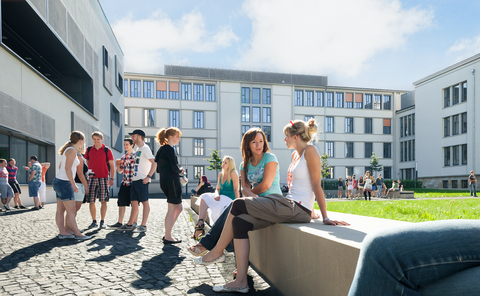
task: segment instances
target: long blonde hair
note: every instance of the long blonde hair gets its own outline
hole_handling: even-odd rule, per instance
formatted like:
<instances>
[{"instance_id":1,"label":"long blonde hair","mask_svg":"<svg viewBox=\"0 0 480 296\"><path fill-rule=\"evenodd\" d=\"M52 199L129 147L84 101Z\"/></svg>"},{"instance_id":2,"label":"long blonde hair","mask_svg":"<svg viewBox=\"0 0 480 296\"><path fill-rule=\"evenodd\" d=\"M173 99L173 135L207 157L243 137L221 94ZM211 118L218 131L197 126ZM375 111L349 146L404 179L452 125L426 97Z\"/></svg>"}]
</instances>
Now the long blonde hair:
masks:
<instances>
[{"instance_id":1,"label":"long blonde hair","mask_svg":"<svg viewBox=\"0 0 480 296\"><path fill-rule=\"evenodd\" d=\"M59 155L63 155L64 151L69 147L71 147L76 144L80 140L84 140L85 138L84 134L82 132L78 131L72 131L70 135L70 140L63 145L58 151Z\"/></svg>"},{"instance_id":2,"label":"long blonde hair","mask_svg":"<svg viewBox=\"0 0 480 296\"><path fill-rule=\"evenodd\" d=\"M223 176L227 175L227 181L231 180L231 172L235 170L236 170L236 166L233 157L229 156L225 156L223 159L223 160L227 160L228 164L228 171L223 170L223 167L222 170L222 179L223 177Z\"/></svg>"}]
</instances>

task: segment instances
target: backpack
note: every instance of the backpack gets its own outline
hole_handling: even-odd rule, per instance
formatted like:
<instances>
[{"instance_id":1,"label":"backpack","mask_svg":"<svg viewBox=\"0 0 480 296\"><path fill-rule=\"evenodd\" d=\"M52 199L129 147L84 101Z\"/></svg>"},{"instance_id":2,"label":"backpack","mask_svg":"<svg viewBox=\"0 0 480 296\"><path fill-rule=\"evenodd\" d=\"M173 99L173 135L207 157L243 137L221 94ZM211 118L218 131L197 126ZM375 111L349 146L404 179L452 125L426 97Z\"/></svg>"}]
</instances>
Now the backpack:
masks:
<instances>
[{"instance_id":1,"label":"backpack","mask_svg":"<svg viewBox=\"0 0 480 296\"><path fill-rule=\"evenodd\" d=\"M104 149L106 157L106 161L108 170L110 173L110 166L108 158L108 153L109 149L106 145L104 148ZM90 151L93 146L91 146L87 148L87 152L90 157ZM89 158L88 156L87 161Z\"/></svg>"}]
</instances>

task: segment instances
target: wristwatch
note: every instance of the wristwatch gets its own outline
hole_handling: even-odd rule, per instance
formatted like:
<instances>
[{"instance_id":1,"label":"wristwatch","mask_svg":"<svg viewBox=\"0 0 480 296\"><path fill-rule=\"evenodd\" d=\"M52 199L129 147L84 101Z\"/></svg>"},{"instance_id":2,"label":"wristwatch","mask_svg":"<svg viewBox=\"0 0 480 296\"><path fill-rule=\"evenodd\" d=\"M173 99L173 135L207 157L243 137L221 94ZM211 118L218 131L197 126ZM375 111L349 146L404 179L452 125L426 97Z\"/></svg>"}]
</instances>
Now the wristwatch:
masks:
<instances>
[{"instance_id":1,"label":"wristwatch","mask_svg":"<svg viewBox=\"0 0 480 296\"><path fill-rule=\"evenodd\" d=\"M153 176L147 175L147 177L151 179L152 177Z\"/></svg>"}]
</instances>

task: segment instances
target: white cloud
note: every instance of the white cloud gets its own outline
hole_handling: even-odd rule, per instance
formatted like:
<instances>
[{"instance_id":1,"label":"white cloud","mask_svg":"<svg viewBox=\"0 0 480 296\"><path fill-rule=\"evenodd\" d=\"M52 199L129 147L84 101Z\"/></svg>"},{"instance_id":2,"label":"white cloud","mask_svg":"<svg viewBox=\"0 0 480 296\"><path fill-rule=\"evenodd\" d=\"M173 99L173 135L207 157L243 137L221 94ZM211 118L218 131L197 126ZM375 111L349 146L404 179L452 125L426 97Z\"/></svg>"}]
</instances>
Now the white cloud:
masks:
<instances>
[{"instance_id":1,"label":"white cloud","mask_svg":"<svg viewBox=\"0 0 480 296\"><path fill-rule=\"evenodd\" d=\"M431 25L433 15L432 11L418 8L404 9L398 0L327 0L323 1L315 0L298 0L294 2L289 0L247 0L244 5L244 11L252 21L252 34L251 43L242 53L241 57L236 66L243 69L262 70L267 69L282 72L305 73L326 75L335 72L342 75L355 76L361 73L362 67L380 51L399 48L405 45L408 35L413 34Z\"/></svg>"},{"instance_id":2,"label":"white cloud","mask_svg":"<svg viewBox=\"0 0 480 296\"><path fill-rule=\"evenodd\" d=\"M230 27L222 27L216 32L209 32L205 27L205 23L202 14L196 11L185 14L179 21L174 21L159 10L150 17L146 19L134 20L129 16L114 23L112 27L121 46L125 56L125 71L148 73L162 73L166 57L168 56L168 63L175 63L182 64L186 63L185 53L192 52L213 52L218 49L230 46L234 42L239 39L232 31Z\"/></svg>"},{"instance_id":3,"label":"white cloud","mask_svg":"<svg viewBox=\"0 0 480 296\"><path fill-rule=\"evenodd\" d=\"M480 53L480 35L479 35L472 38L462 38L456 41L453 46L452 46L448 49L447 53L451 53L458 54L457 60L459 61Z\"/></svg>"}]
</instances>

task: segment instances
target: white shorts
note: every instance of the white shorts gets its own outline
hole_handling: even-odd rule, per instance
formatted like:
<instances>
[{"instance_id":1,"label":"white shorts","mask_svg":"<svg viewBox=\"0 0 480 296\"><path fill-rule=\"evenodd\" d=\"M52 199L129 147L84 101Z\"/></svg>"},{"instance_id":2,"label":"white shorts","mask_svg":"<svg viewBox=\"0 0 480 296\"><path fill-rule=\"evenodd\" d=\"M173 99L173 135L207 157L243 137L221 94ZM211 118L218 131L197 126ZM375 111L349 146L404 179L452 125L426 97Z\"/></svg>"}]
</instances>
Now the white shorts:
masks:
<instances>
[{"instance_id":1,"label":"white shorts","mask_svg":"<svg viewBox=\"0 0 480 296\"><path fill-rule=\"evenodd\" d=\"M348 185L348 190L352 190L353 189L353 185Z\"/></svg>"},{"instance_id":2,"label":"white shorts","mask_svg":"<svg viewBox=\"0 0 480 296\"><path fill-rule=\"evenodd\" d=\"M201 195L200 196L196 201L196 205L200 205L201 200L203 199L209 208L208 213L209 211L209 215L211 226L216 221L223 212L226 207L228 207L233 200L228 197L224 195L220 195L220 200L218 201L215 200L215 193L205 193Z\"/></svg>"},{"instance_id":3,"label":"white shorts","mask_svg":"<svg viewBox=\"0 0 480 296\"><path fill-rule=\"evenodd\" d=\"M46 202L46 184L45 182L41 182L41 184L39 188L38 195L39 198L42 203Z\"/></svg>"}]
</instances>

